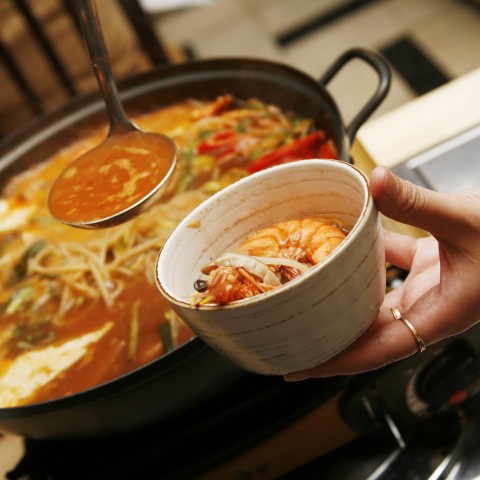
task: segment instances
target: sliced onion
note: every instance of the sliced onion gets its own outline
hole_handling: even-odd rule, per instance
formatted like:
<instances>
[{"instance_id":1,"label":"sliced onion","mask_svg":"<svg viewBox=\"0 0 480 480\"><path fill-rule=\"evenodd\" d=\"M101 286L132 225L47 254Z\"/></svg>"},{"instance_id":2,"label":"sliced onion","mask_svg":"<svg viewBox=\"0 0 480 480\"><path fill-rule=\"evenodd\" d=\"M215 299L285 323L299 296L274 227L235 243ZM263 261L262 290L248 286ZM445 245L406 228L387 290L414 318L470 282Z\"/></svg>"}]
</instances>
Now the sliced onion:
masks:
<instances>
[{"instance_id":1,"label":"sliced onion","mask_svg":"<svg viewBox=\"0 0 480 480\"><path fill-rule=\"evenodd\" d=\"M201 268L202 273L209 275L208 274L217 267L224 266L228 266L234 268L243 268L249 272L254 274L261 278L264 283L274 286L281 286L281 281L267 265L251 256L230 252L226 252L213 262Z\"/></svg>"},{"instance_id":2,"label":"sliced onion","mask_svg":"<svg viewBox=\"0 0 480 480\"><path fill-rule=\"evenodd\" d=\"M299 270L301 273L305 273L310 267L310 266L289 258L277 257L266 257L252 256L252 258L263 263L267 265L276 265L292 267Z\"/></svg>"}]
</instances>

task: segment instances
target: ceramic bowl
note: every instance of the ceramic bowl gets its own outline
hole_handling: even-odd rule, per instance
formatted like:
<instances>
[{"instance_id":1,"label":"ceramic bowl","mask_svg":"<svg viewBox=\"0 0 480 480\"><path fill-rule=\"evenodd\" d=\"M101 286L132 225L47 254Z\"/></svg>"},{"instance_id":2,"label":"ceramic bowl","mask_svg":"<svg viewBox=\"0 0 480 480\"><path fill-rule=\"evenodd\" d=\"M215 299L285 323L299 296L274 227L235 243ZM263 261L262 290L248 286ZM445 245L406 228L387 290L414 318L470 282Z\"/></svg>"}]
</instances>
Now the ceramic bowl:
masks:
<instances>
[{"instance_id":1,"label":"ceramic bowl","mask_svg":"<svg viewBox=\"0 0 480 480\"><path fill-rule=\"evenodd\" d=\"M202 204L183 220L168 239L158 256L156 267L157 286L175 311L206 344L246 370L258 374L280 375L313 367L335 356L359 338L376 318L385 295L385 267L383 237L379 216L368 188L368 180L358 168L342 161L313 159L294 162L270 168L245 178L217 193ZM257 296L223 305L196 306L191 303L194 282L199 278L201 267L228 251L235 250L246 236L260 229L279 222L302 217L333 217L352 228L345 240L324 260L297 278L275 289Z\"/></svg>"}]
</instances>

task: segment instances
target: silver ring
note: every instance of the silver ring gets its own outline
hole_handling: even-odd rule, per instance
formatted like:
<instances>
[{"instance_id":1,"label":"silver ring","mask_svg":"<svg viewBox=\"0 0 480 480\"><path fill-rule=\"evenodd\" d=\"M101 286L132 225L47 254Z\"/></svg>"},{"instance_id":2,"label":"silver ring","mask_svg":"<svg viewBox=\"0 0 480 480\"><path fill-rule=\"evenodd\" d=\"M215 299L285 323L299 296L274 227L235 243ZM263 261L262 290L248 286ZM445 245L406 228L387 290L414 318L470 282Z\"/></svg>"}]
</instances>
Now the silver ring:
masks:
<instances>
[{"instance_id":1,"label":"silver ring","mask_svg":"<svg viewBox=\"0 0 480 480\"><path fill-rule=\"evenodd\" d=\"M418 352L421 353L426 350L426 345L422 337L421 337L416 329L408 319L402 317L401 313L397 307L392 307L391 311L395 320L401 320L409 329L412 333L415 339L417 346Z\"/></svg>"}]
</instances>

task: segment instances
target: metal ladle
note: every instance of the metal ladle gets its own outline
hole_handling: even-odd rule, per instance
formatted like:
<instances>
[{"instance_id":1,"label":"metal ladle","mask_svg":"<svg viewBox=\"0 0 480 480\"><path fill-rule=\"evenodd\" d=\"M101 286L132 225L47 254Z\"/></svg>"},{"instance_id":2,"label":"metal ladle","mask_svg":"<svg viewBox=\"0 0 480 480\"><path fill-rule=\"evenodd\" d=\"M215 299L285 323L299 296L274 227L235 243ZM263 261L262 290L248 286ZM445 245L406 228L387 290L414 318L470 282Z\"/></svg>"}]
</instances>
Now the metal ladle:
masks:
<instances>
[{"instance_id":1,"label":"metal ladle","mask_svg":"<svg viewBox=\"0 0 480 480\"><path fill-rule=\"evenodd\" d=\"M158 200L163 194L172 176L176 165L177 150L173 140L166 135L142 131L129 120L120 102L94 0L73 0L76 11L92 64L106 107L110 125L108 136L100 145L82 155L66 168L54 182L49 193L48 206L52 216L63 223L80 228L94 229L110 227L126 221L139 214Z\"/></svg>"}]
</instances>

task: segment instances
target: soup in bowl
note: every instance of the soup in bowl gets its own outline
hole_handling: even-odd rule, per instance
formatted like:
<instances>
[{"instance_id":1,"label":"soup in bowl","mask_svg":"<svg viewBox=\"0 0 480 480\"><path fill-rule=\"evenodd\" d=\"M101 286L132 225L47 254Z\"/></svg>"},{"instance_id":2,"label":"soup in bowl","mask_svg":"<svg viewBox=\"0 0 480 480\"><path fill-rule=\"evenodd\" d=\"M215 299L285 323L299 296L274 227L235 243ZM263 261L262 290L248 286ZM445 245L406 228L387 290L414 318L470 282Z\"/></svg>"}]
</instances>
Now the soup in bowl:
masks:
<instances>
[{"instance_id":1,"label":"soup in bowl","mask_svg":"<svg viewBox=\"0 0 480 480\"><path fill-rule=\"evenodd\" d=\"M385 266L383 237L379 215L369 191L367 178L359 169L345 162L325 159L311 159L276 166L243 179L217 193L187 216L168 238L158 256L156 278L158 287L173 309L201 339L214 349L246 370L261 374L280 375L313 367L331 358L353 343L371 324L377 316L385 294Z\"/></svg>"}]
</instances>

